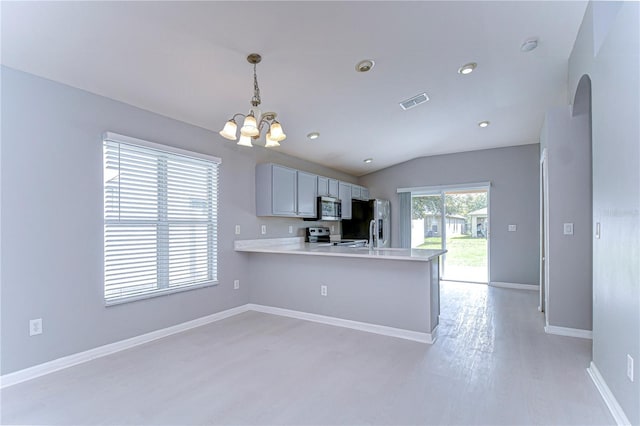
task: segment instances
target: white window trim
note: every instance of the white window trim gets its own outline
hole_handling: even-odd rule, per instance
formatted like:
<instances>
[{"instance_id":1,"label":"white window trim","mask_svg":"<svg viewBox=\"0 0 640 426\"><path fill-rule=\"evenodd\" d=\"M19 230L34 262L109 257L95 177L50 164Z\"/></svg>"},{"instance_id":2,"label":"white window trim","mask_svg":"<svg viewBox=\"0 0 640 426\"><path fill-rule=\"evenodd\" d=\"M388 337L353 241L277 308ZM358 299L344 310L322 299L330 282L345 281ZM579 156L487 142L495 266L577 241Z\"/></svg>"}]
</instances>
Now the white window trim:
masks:
<instances>
[{"instance_id":1,"label":"white window trim","mask_svg":"<svg viewBox=\"0 0 640 426\"><path fill-rule=\"evenodd\" d=\"M112 132L104 132L101 141L101 146L106 141L137 145L166 152L193 158L201 159L213 162L219 165L222 164L221 158L207 154L183 149L132 137ZM219 280L212 280L193 285L169 289L165 288L160 289L143 294L108 300L104 298L104 276L103 274L102 287L102 298L105 306L109 307L128 303L136 301L148 299L214 286L219 284Z\"/></svg>"},{"instance_id":2,"label":"white window trim","mask_svg":"<svg viewBox=\"0 0 640 426\"><path fill-rule=\"evenodd\" d=\"M476 189L481 190L485 190L491 186L491 181L485 182L479 182L455 184L414 187L397 188L397 193L410 192L414 195L431 195L438 194L443 191L446 191L458 189L467 189L472 190Z\"/></svg>"},{"instance_id":3,"label":"white window trim","mask_svg":"<svg viewBox=\"0 0 640 426\"><path fill-rule=\"evenodd\" d=\"M149 148L194 158L198 158L214 162L218 164L222 164L222 160L218 157L207 154L187 150L171 146L148 141L111 132L104 132L102 142L106 140L116 142L126 143L143 146Z\"/></svg>"}]
</instances>

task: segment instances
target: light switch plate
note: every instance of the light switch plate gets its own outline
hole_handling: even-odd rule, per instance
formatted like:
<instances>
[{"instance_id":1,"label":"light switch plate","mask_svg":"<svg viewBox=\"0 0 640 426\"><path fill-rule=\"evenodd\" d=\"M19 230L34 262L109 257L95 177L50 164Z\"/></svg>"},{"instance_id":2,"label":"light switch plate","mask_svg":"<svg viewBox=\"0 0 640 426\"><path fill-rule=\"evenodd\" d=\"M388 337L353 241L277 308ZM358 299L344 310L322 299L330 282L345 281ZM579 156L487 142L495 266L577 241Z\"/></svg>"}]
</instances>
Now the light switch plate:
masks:
<instances>
[{"instance_id":1,"label":"light switch plate","mask_svg":"<svg viewBox=\"0 0 640 426\"><path fill-rule=\"evenodd\" d=\"M288 233L291 234L293 233L293 226L289 225L288 228Z\"/></svg>"},{"instance_id":2,"label":"light switch plate","mask_svg":"<svg viewBox=\"0 0 640 426\"><path fill-rule=\"evenodd\" d=\"M235 235L240 235L241 231L240 225L235 225Z\"/></svg>"},{"instance_id":3,"label":"light switch plate","mask_svg":"<svg viewBox=\"0 0 640 426\"><path fill-rule=\"evenodd\" d=\"M564 223L564 235L573 235L573 223Z\"/></svg>"},{"instance_id":4,"label":"light switch plate","mask_svg":"<svg viewBox=\"0 0 640 426\"><path fill-rule=\"evenodd\" d=\"M266 225L261 225L261 233L262 235L266 234L267 230L267 229Z\"/></svg>"},{"instance_id":5,"label":"light switch plate","mask_svg":"<svg viewBox=\"0 0 640 426\"><path fill-rule=\"evenodd\" d=\"M516 232L517 230L517 225L513 224L509 224L511 225L508 225L508 231L511 232Z\"/></svg>"}]
</instances>

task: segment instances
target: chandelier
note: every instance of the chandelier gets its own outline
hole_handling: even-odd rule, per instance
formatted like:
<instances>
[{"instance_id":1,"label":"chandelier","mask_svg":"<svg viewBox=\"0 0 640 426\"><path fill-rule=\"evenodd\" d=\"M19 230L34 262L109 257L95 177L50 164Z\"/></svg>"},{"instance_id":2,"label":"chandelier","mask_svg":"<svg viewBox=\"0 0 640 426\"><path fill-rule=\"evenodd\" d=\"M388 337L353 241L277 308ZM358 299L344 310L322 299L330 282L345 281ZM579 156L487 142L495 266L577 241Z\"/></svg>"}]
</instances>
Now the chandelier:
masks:
<instances>
[{"instance_id":1,"label":"chandelier","mask_svg":"<svg viewBox=\"0 0 640 426\"><path fill-rule=\"evenodd\" d=\"M279 122L275 119L277 115L275 112L268 112L262 113L258 107L261 103L260 95L260 91L257 80L256 65L261 62L261 56L255 52L247 56L247 61L253 65L254 73L254 93L251 102L252 106L248 114L236 113L232 118L227 121L224 128L218 133L223 137L230 140L237 140L237 125L235 118L239 116L244 118L243 124L240 130L240 137L237 145L252 147L252 139L257 140L260 136L263 129L267 127L265 147L275 147L280 146L279 142L285 139L286 137Z\"/></svg>"}]
</instances>

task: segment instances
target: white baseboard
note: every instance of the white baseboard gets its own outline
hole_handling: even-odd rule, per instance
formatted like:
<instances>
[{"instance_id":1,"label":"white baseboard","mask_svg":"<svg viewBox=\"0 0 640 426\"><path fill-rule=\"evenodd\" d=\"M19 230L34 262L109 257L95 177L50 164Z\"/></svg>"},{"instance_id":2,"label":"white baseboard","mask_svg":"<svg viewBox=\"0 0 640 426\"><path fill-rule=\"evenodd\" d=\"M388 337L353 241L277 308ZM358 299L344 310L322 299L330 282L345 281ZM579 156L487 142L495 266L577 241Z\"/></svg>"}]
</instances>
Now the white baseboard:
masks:
<instances>
[{"instance_id":1,"label":"white baseboard","mask_svg":"<svg viewBox=\"0 0 640 426\"><path fill-rule=\"evenodd\" d=\"M515 283L501 282L489 282L489 285L493 287L505 288L525 290L538 291L540 286L536 285L526 284Z\"/></svg>"},{"instance_id":2,"label":"white baseboard","mask_svg":"<svg viewBox=\"0 0 640 426\"><path fill-rule=\"evenodd\" d=\"M0 389L42 376L50 373L124 350L197 327L233 316L248 311L248 305L242 305L237 307L186 322L173 326L95 348L60 358L18 371L4 375L0 377Z\"/></svg>"},{"instance_id":3,"label":"white baseboard","mask_svg":"<svg viewBox=\"0 0 640 426\"><path fill-rule=\"evenodd\" d=\"M173 326L95 348L60 358L8 374L0 376L0 389L7 387L98 358L102 357L146 343L194 328L227 318L250 310L348 328L425 343L432 344L437 340L437 327L430 333L424 333L379 325L348 320L332 317L255 304L246 304Z\"/></svg>"},{"instance_id":4,"label":"white baseboard","mask_svg":"<svg viewBox=\"0 0 640 426\"><path fill-rule=\"evenodd\" d=\"M547 325L544 329L547 334L551 334L564 336L581 338L586 339L592 339L592 330L587 330L554 326Z\"/></svg>"},{"instance_id":5,"label":"white baseboard","mask_svg":"<svg viewBox=\"0 0 640 426\"><path fill-rule=\"evenodd\" d=\"M353 329L382 335L400 338L425 343L432 344L436 341L437 335L437 328L431 333L425 333L362 322L315 314L262 305L253 304L249 304L249 309L255 311L309 321L330 325Z\"/></svg>"},{"instance_id":6,"label":"white baseboard","mask_svg":"<svg viewBox=\"0 0 640 426\"><path fill-rule=\"evenodd\" d=\"M622 408L619 404L597 368L592 360L587 371L606 404L618 426L624 426L631 425L631 423L625 414Z\"/></svg>"}]
</instances>

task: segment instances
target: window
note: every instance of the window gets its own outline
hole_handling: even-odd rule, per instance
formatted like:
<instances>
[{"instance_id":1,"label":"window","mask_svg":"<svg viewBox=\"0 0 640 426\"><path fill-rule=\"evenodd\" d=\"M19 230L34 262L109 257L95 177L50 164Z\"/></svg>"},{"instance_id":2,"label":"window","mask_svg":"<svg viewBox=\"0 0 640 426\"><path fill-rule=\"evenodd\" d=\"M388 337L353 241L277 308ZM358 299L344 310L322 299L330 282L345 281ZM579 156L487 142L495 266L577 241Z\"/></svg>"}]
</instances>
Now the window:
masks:
<instances>
[{"instance_id":1,"label":"window","mask_svg":"<svg viewBox=\"0 0 640 426\"><path fill-rule=\"evenodd\" d=\"M104 169L104 296L107 304L120 303L217 283L217 223L218 167L221 159L106 132L103 141Z\"/></svg>"}]
</instances>

